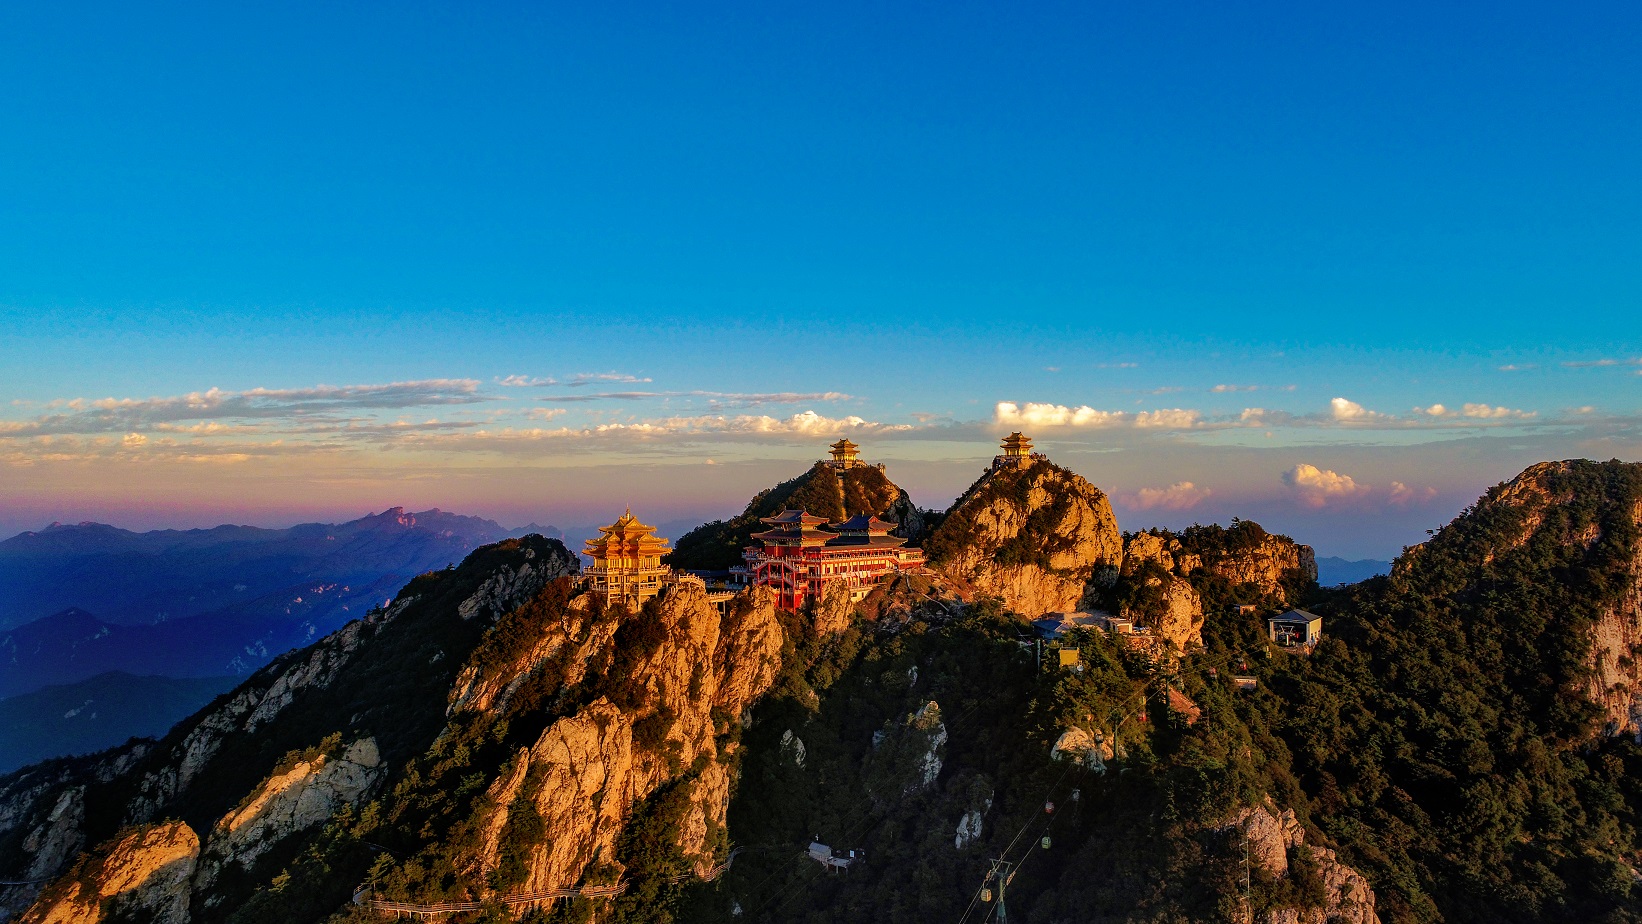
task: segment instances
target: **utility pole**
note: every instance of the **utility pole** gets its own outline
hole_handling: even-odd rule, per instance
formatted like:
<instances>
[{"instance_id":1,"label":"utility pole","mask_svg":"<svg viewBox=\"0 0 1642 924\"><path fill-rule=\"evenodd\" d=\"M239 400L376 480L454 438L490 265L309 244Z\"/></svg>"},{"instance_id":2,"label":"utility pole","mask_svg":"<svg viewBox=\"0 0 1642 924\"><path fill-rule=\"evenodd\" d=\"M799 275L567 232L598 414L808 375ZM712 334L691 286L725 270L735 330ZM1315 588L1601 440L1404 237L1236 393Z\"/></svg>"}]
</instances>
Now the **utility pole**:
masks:
<instances>
[{"instance_id":1,"label":"utility pole","mask_svg":"<svg viewBox=\"0 0 1642 924\"><path fill-rule=\"evenodd\" d=\"M992 869L989 877L996 880L998 888L997 895L997 921L1001 924L1007 924L1007 914L1005 900L1007 886L1013 875L1012 869L1014 864L1000 859L991 859Z\"/></svg>"},{"instance_id":2,"label":"utility pole","mask_svg":"<svg viewBox=\"0 0 1642 924\"><path fill-rule=\"evenodd\" d=\"M1242 827L1243 841L1243 873L1241 883L1243 914L1245 924L1252 924L1252 909L1250 901L1250 890L1251 884L1249 858L1249 824L1252 819L1252 814L1249 819L1246 819Z\"/></svg>"}]
</instances>

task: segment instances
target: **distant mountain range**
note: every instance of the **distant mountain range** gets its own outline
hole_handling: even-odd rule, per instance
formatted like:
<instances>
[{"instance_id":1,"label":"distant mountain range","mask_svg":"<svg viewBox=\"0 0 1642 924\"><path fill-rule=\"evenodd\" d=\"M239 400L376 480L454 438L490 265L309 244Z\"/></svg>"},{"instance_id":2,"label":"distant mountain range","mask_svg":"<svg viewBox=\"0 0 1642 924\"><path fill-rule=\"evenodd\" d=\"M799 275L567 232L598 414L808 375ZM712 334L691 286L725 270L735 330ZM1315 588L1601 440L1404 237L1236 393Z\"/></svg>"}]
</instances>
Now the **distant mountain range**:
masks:
<instances>
[{"instance_id":1,"label":"distant mountain range","mask_svg":"<svg viewBox=\"0 0 1642 924\"><path fill-rule=\"evenodd\" d=\"M236 685L243 678L231 676L183 679L157 676L135 676L122 672L109 672L72 684L53 686L0 701L0 774L46 758L88 753L119 745L134 736L161 736L179 720L205 706L212 698Z\"/></svg>"},{"instance_id":2,"label":"distant mountain range","mask_svg":"<svg viewBox=\"0 0 1642 924\"><path fill-rule=\"evenodd\" d=\"M1317 558L1318 576L1318 583L1325 587L1358 583L1372 577L1390 573L1391 562L1367 559L1361 560L1348 560L1337 557Z\"/></svg>"},{"instance_id":3,"label":"distant mountain range","mask_svg":"<svg viewBox=\"0 0 1642 924\"><path fill-rule=\"evenodd\" d=\"M508 530L493 521L432 510L412 514L399 507L342 524L305 524L281 530L228 525L210 529L134 532L102 524L55 525L0 542L0 696L12 696L53 684L71 683L108 671L177 677L204 677L248 673L282 651L314 641L389 599L411 576L452 565L478 546L528 532L559 534L548 526Z\"/></svg>"}]
</instances>

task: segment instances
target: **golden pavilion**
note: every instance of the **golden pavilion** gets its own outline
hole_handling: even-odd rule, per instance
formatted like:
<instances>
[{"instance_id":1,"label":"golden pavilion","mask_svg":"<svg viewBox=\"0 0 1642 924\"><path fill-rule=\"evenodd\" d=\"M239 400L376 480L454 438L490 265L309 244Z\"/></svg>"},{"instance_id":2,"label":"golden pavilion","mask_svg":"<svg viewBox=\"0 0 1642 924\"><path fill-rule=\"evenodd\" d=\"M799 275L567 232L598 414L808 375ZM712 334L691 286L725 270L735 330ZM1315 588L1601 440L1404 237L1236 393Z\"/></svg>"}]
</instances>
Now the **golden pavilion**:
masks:
<instances>
[{"instance_id":1,"label":"golden pavilion","mask_svg":"<svg viewBox=\"0 0 1642 924\"><path fill-rule=\"evenodd\" d=\"M1001 443L1003 454L995 457L993 463L993 469L1012 467L1019 468L1029 467L1033 462L1046 458L1041 454L1032 452L1032 440L1016 430L1003 439Z\"/></svg>"},{"instance_id":2,"label":"golden pavilion","mask_svg":"<svg viewBox=\"0 0 1642 924\"><path fill-rule=\"evenodd\" d=\"M859 446L845 438L833 443L829 447L832 460L829 464L834 468L847 470L861 464L858 458Z\"/></svg>"},{"instance_id":3,"label":"golden pavilion","mask_svg":"<svg viewBox=\"0 0 1642 924\"><path fill-rule=\"evenodd\" d=\"M670 552L667 539L654 536L655 528L641 523L628 509L614 524L600 528L600 537L586 541L584 553L593 559L593 565L584 572L591 589L609 602L619 603L635 609L646 600L657 595L670 578L672 569L662 563L662 557Z\"/></svg>"}]
</instances>

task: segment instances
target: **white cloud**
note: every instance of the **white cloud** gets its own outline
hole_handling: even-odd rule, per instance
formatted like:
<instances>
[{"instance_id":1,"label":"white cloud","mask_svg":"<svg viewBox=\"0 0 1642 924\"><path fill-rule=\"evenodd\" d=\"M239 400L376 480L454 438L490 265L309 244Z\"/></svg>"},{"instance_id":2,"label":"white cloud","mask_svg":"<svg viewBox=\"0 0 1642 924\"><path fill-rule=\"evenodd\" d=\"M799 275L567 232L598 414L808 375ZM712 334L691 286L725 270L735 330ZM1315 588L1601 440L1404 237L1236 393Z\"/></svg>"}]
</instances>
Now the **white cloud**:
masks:
<instances>
[{"instance_id":1,"label":"white cloud","mask_svg":"<svg viewBox=\"0 0 1642 924\"><path fill-rule=\"evenodd\" d=\"M1330 413L1333 419L1340 422L1352 422L1387 419L1389 415L1369 410L1356 402L1337 396L1330 401Z\"/></svg>"},{"instance_id":2,"label":"white cloud","mask_svg":"<svg viewBox=\"0 0 1642 924\"><path fill-rule=\"evenodd\" d=\"M1174 510L1187 510L1196 506L1213 493L1210 489L1197 487L1192 481L1180 481L1163 488L1142 488L1128 496L1129 506L1141 510L1155 509Z\"/></svg>"},{"instance_id":3,"label":"white cloud","mask_svg":"<svg viewBox=\"0 0 1642 924\"><path fill-rule=\"evenodd\" d=\"M1412 488L1400 481L1393 481L1390 488L1389 499L1392 504L1399 506L1407 506L1428 501L1436 497L1437 492L1433 487Z\"/></svg>"},{"instance_id":4,"label":"white cloud","mask_svg":"<svg viewBox=\"0 0 1642 924\"><path fill-rule=\"evenodd\" d=\"M1525 364L1509 364L1498 366L1498 371L1509 372L1533 370L1538 368L1537 364L1529 363Z\"/></svg>"},{"instance_id":5,"label":"white cloud","mask_svg":"<svg viewBox=\"0 0 1642 924\"><path fill-rule=\"evenodd\" d=\"M704 398L709 404L736 407L748 407L765 404L795 404L813 402L828 402L852 400L853 396L836 391L803 393L790 392L770 393L734 393L699 390L686 391L632 391L555 395L544 397L540 400L548 402L588 403L611 400L623 401L680 398Z\"/></svg>"},{"instance_id":6,"label":"white cloud","mask_svg":"<svg viewBox=\"0 0 1642 924\"><path fill-rule=\"evenodd\" d=\"M518 374L514 374L496 380L497 384L507 387L545 387L559 384L557 380L550 377L536 377Z\"/></svg>"},{"instance_id":7,"label":"white cloud","mask_svg":"<svg viewBox=\"0 0 1642 924\"><path fill-rule=\"evenodd\" d=\"M1350 476L1326 469L1321 469L1309 463L1300 463L1282 474L1282 481L1297 492L1302 502L1309 506L1320 507L1333 500L1350 498L1364 493L1368 490L1366 486L1360 485Z\"/></svg>"},{"instance_id":8,"label":"white cloud","mask_svg":"<svg viewBox=\"0 0 1642 924\"><path fill-rule=\"evenodd\" d=\"M1065 426L1084 427L1099 427L1115 425L1123 422L1129 416L1123 412L1099 411L1087 406L1072 407L1043 403L1030 403L998 402L995 407L995 419L1000 425L1032 428Z\"/></svg>"},{"instance_id":9,"label":"white cloud","mask_svg":"<svg viewBox=\"0 0 1642 924\"><path fill-rule=\"evenodd\" d=\"M1255 385L1241 385L1217 384L1210 390L1215 393L1247 392L1259 390L1261 386Z\"/></svg>"},{"instance_id":10,"label":"white cloud","mask_svg":"<svg viewBox=\"0 0 1642 924\"><path fill-rule=\"evenodd\" d=\"M1134 421L1135 427L1148 428L1188 429L1199 425L1202 415L1199 410L1175 409L1163 409L1137 414Z\"/></svg>"},{"instance_id":11,"label":"white cloud","mask_svg":"<svg viewBox=\"0 0 1642 924\"><path fill-rule=\"evenodd\" d=\"M234 393L217 388L176 396L139 399L128 398L72 399L52 401L48 406L57 411L25 421L8 422L0 431L12 434L74 434L134 432L176 422L242 419L326 419L342 411L396 409L477 403L493 400L478 393L478 382L468 379L432 379L381 384L341 386L320 385L297 389L256 388Z\"/></svg>"},{"instance_id":12,"label":"white cloud","mask_svg":"<svg viewBox=\"0 0 1642 924\"><path fill-rule=\"evenodd\" d=\"M1138 428L1155 429L1189 429L1199 425L1203 414L1198 410L1174 408L1140 412L1132 415L1127 412L1098 410L1086 405L1076 407L1046 403L1032 403L998 402L995 407L995 422L1002 426L1032 429L1061 427L1096 428L1120 426L1128 424Z\"/></svg>"},{"instance_id":13,"label":"white cloud","mask_svg":"<svg viewBox=\"0 0 1642 924\"><path fill-rule=\"evenodd\" d=\"M1512 409L1501 406L1490 406L1484 403L1465 403L1462 409L1463 415L1468 418L1491 419L1511 418L1523 419L1535 417L1538 413Z\"/></svg>"},{"instance_id":14,"label":"white cloud","mask_svg":"<svg viewBox=\"0 0 1642 924\"><path fill-rule=\"evenodd\" d=\"M613 372L605 373L578 373L565 383L569 387L582 387L587 385L605 383L649 383L653 380L648 377L639 377L629 374Z\"/></svg>"},{"instance_id":15,"label":"white cloud","mask_svg":"<svg viewBox=\"0 0 1642 924\"><path fill-rule=\"evenodd\" d=\"M785 418L777 418L766 415L738 415L734 416L712 415L672 417L640 422L603 424L593 428L596 433L674 434L690 434L709 433L826 436L860 432L894 432L914 429L911 425L889 425L864 419L858 416L831 418L808 410Z\"/></svg>"},{"instance_id":16,"label":"white cloud","mask_svg":"<svg viewBox=\"0 0 1642 924\"><path fill-rule=\"evenodd\" d=\"M545 421L554 419L567 413L567 409L563 408L532 408L527 412L527 416L532 419Z\"/></svg>"}]
</instances>

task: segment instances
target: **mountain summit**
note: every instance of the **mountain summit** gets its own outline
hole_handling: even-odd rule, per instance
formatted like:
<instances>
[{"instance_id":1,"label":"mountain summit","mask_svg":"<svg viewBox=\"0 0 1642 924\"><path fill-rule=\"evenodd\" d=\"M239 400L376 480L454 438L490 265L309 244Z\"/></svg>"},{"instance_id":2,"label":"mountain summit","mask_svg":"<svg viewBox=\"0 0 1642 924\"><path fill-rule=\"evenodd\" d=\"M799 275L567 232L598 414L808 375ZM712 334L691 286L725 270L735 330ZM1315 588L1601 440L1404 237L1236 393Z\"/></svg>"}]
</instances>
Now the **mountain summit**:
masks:
<instances>
[{"instance_id":1,"label":"mountain summit","mask_svg":"<svg viewBox=\"0 0 1642 924\"><path fill-rule=\"evenodd\" d=\"M806 473L753 496L742 513L731 519L707 523L676 539L669 563L674 567L687 570L723 570L742 563L742 550L750 544L752 534L764 528L760 518L774 516L787 509L801 509L829 521L841 521L854 515L870 515L898 525L897 533L914 542L921 537L925 529L923 512L912 503L907 493L889 480L882 466L860 462L852 456L847 459L817 462Z\"/></svg>"}]
</instances>

